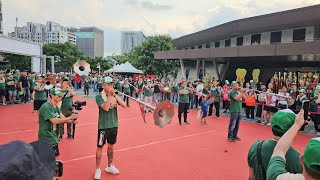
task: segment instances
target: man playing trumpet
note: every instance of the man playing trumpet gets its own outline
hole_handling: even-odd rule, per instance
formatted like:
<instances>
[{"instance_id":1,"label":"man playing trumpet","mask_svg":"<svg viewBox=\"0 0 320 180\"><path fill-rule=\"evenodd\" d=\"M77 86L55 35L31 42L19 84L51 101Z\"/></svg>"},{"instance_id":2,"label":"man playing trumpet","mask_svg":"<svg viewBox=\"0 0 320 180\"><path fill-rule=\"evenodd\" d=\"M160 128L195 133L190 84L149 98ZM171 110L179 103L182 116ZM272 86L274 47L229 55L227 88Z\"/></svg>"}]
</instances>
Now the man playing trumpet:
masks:
<instances>
[{"instance_id":1,"label":"man playing trumpet","mask_svg":"<svg viewBox=\"0 0 320 180\"><path fill-rule=\"evenodd\" d=\"M108 160L108 164L104 171L114 174L119 174L119 170L114 166L113 161L113 154L114 152L113 147L117 140L118 128L118 121L117 106L118 104L123 107L127 107L125 103L120 97L115 94L115 90L113 88L113 81L111 77L107 76L108 77L103 77L102 82L102 86L103 90L100 93L96 95L96 102L99 108L98 131L98 135L96 155L96 168L95 172L94 179L101 179L101 174L100 165L103 147L107 141L108 147L107 152Z\"/></svg>"}]
</instances>

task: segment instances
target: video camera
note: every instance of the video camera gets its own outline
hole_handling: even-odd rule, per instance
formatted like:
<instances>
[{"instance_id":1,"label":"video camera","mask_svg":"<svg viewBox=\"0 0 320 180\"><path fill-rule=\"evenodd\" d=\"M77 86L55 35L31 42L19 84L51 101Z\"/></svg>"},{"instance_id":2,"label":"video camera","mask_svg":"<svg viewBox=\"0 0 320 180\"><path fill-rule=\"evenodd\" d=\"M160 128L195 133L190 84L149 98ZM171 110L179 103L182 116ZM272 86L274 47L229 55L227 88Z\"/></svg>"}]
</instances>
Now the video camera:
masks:
<instances>
[{"instance_id":1,"label":"video camera","mask_svg":"<svg viewBox=\"0 0 320 180\"><path fill-rule=\"evenodd\" d=\"M82 110L82 106L86 106L86 101L80 102L82 101L77 101L73 103L72 107L76 108L74 109L77 110Z\"/></svg>"}]
</instances>

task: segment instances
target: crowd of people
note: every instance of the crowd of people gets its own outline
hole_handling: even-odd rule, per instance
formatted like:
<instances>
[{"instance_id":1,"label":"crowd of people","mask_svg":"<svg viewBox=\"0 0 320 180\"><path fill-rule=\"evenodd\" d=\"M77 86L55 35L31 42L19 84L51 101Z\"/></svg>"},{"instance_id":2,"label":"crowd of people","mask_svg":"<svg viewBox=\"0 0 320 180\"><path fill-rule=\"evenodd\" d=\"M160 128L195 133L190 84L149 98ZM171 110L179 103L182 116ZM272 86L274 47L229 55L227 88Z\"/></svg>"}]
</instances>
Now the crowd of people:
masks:
<instances>
[{"instance_id":1,"label":"crowd of people","mask_svg":"<svg viewBox=\"0 0 320 180\"><path fill-rule=\"evenodd\" d=\"M3 105L34 102L34 111L38 111L39 123L39 130L38 135L39 139L50 144L56 156L59 156L58 141L63 139L65 122L67 126L67 138L72 139L73 130L71 125L77 123L77 114L70 113L76 91L83 89L85 96L89 96L91 88L95 97L99 112L95 179L101 179L100 164L103 146L108 143L108 165L105 170L116 175L120 171L113 165L113 146L117 143L118 125L117 106L130 107L129 97L116 95L116 90L150 104L154 103L156 106L163 101L167 100L178 106L178 122L181 126L183 114L183 124L190 125L187 114L194 109L198 110L199 123L206 126L208 117L220 118L220 109L224 109L223 113L230 113L230 119L227 138L229 142L242 141L238 136L241 116L245 116L246 120L254 120L258 123L265 125L271 125L273 134L272 140L258 141L253 144L248 154L248 163L250 171L250 179L260 179L295 176L289 173L304 173L295 175L300 178L309 176L315 179L319 178L319 164L311 164L318 163L319 159L314 160L310 157L310 153L315 153L316 158L320 155L314 152L315 147L319 147L320 139L311 139L303 156L290 147L294 137L299 130L303 130L310 120L314 121L315 129L320 136L319 125L320 115L316 113L320 108L320 86L298 89L295 83L282 87L276 92L272 81L266 85L262 83L255 84L251 81L243 85L233 80L230 84L228 80L222 82L215 79L206 83L199 79L195 80L189 79L173 80L151 79L140 77L135 78L109 74L102 75L94 74L84 77L74 74L61 73L53 74L49 72L45 74L31 73L16 71L12 73L0 72L0 94ZM147 108L145 112L151 112ZM300 111L298 115L294 114Z\"/></svg>"}]
</instances>

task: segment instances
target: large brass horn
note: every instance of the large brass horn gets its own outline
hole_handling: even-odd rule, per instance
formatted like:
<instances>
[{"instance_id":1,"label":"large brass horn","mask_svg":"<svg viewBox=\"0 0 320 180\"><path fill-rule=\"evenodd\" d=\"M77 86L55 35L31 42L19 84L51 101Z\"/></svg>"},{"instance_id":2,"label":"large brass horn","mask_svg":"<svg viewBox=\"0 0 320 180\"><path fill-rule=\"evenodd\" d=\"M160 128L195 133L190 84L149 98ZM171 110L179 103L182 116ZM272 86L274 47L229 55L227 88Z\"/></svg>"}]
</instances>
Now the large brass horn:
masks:
<instances>
[{"instance_id":1,"label":"large brass horn","mask_svg":"<svg viewBox=\"0 0 320 180\"><path fill-rule=\"evenodd\" d=\"M75 71L78 75L79 73L79 76L88 76L91 70L90 68L90 64L88 63L84 60L78 60L73 66L74 73Z\"/></svg>"},{"instance_id":2,"label":"large brass horn","mask_svg":"<svg viewBox=\"0 0 320 180\"><path fill-rule=\"evenodd\" d=\"M157 106L155 107L148 104L144 102L130 96L121 92L119 92L117 91L118 94L125 96L135 101L140 104L140 108L143 118L144 122L146 123L145 117L144 106L148 108L153 111L154 123L156 125L162 128L171 123L171 121L174 115L174 105L167 100L162 102Z\"/></svg>"}]
</instances>

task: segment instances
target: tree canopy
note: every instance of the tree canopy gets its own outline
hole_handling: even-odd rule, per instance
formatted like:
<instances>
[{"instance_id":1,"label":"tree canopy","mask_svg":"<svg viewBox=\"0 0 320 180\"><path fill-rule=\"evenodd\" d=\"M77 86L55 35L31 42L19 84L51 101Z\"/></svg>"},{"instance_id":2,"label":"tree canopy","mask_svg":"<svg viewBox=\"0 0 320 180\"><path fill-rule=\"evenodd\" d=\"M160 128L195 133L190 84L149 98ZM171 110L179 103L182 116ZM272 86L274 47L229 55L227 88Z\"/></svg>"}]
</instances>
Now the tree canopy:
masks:
<instances>
[{"instance_id":1,"label":"tree canopy","mask_svg":"<svg viewBox=\"0 0 320 180\"><path fill-rule=\"evenodd\" d=\"M129 61L132 65L141 70L146 74L153 74L157 75L161 77L166 77L170 75L174 76L178 73L179 62L175 60L154 60L154 52L159 51L163 51L174 50L174 48L171 37L164 35L156 35L150 37L139 46L138 46L130 53L122 56L118 58L118 63L123 63Z\"/></svg>"},{"instance_id":2,"label":"tree canopy","mask_svg":"<svg viewBox=\"0 0 320 180\"><path fill-rule=\"evenodd\" d=\"M31 69L31 57L29 56L20 55L5 53L0 53L0 56L4 57L4 58L8 63L9 64L11 69L16 70L20 70L25 71L23 70L30 71Z\"/></svg>"}]
</instances>

